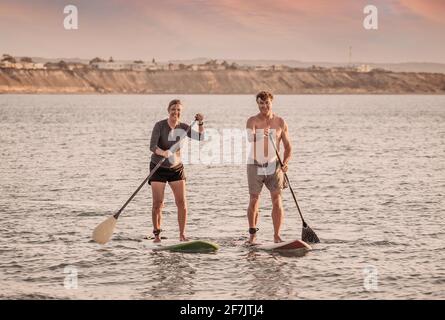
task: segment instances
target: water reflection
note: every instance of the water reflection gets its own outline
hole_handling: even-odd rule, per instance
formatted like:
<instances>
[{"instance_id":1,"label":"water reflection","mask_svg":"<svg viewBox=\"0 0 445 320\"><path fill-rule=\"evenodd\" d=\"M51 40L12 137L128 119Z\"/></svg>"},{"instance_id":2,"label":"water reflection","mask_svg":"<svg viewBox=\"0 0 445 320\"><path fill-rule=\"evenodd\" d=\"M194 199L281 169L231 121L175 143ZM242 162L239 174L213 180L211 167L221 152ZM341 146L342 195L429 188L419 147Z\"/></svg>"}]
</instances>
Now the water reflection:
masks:
<instances>
[{"instance_id":1,"label":"water reflection","mask_svg":"<svg viewBox=\"0 0 445 320\"><path fill-rule=\"evenodd\" d=\"M152 252L148 255L150 267L146 272L144 278L150 281L144 288L140 289L142 297L148 299L168 299L174 297L192 298L196 291L195 280L196 268L190 263L187 254L180 253L160 252Z\"/></svg>"},{"instance_id":2,"label":"water reflection","mask_svg":"<svg viewBox=\"0 0 445 320\"><path fill-rule=\"evenodd\" d=\"M250 289L252 293L252 299L281 299L285 298L290 299L294 299L298 298L298 287L292 283L292 279L295 279L294 272L295 260L307 254L298 250L276 251L267 252L258 250L255 248L251 248L246 255L247 267L246 272L254 279L251 282Z\"/></svg>"}]
</instances>

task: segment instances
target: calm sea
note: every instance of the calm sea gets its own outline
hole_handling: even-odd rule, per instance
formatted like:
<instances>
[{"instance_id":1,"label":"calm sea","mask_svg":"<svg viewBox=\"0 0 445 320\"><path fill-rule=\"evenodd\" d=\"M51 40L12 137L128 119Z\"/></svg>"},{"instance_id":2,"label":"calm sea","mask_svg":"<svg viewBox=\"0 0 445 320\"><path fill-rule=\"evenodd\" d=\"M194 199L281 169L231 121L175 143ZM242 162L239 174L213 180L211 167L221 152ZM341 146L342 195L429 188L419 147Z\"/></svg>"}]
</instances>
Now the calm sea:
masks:
<instances>
[{"instance_id":1,"label":"calm sea","mask_svg":"<svg viewBox=\"0 0 445 320\"><path fill-rule=\"evenodd\" d=\"M112 241L103 246L92 242L91 233L95 226L120 208L148 173L150 132L155 122L167 117L166 107L171 98L181 98L185 105L183 122L191 122L195 113L202 112L214 143L223 141L224 129L243 130L247 118L257 112L254 96L236 95L0 95L0 298L126 299L445 299L445 96L295 95L275 97L273 110L287 120L294 149L288 174L305 218L321 239L321 243L313 246L314 250L300 257L260 252L244 247L248 234L246 214L248 195L245 165L236 161L224 161L211 155L210 141L202 144L200 152L214 160L186 165L189 216L187 232L190 239L205 239L218 243L221 250L212 254L193 254L153 252L151 242L142 238L151 232L151 194L148 187L144 187L119 218ZM300 238L301 222L288 189L283 192L285 218L282 233L284 239ZM264 243L272 241L271 202L266 188L262 191L258 240ZM177 217L172 192L167 188L163 223L164 235L173 241L178 237Z\"/></svg>"}]
</instances>

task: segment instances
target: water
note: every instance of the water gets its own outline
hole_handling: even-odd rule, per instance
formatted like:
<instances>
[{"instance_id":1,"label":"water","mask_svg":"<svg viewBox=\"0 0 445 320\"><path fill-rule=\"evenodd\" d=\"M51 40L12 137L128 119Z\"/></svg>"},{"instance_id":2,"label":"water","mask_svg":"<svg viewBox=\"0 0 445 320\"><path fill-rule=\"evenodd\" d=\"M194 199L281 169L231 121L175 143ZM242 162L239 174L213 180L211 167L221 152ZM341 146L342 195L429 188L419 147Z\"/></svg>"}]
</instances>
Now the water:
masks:
<instances>
[{"instance_id":1,"label":"water","mask_svg":"<svg viewBox=\"0 0 445 320\"><path fill-rule=\"evenodd\" d=\"M247 238L246 208L248 201L247 183L244 164L186 164L189 213L188 234L191 239L207 239L220 244L221 249L215 254L187 254L150 251L150 242L141 239L151 231L150 192L145 186L123 213L111 241L105 247L91 241L91 233L95 226L119 208L147 175L149 135L155 121L166 117L166 105L173 96L73 95L1 95L0 100L0 213L0 298L129 299L445 299L445 231L444 224L445 160L445 96L315 96L277 96L273 109L287 120L294 149L288 173L305 217L322 241L303 257L292 257L250 250L242 245ZM201 96L179 96L185 103L183 121L190 122L196 112L204 112L207 129L244 128L246 119L257 111L253 96ZM301 236L301 223L290 194L287 189L284 193L285 220L282 233L285 240ZM273 239L269 196L263 188L260 210L259 241L265 242ZM164 234L174 240L178 235L177 218L172 193L167 187L163 226Z\"/></svg>"}]
</instances>

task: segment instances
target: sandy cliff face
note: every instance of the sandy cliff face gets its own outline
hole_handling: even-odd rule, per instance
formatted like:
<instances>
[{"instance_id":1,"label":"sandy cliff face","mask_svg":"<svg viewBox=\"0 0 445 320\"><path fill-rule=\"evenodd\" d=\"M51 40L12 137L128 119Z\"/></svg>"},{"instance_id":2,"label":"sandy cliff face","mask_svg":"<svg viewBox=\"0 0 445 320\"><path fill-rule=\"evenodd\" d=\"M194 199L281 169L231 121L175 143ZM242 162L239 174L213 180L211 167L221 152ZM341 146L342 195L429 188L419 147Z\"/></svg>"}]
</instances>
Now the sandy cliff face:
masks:
<instances>
[{"instance_id":1,"label":"sandy cliff face","mask_svg":"<svg viewBox=\"0 0 445 320\"><path fill-rule=\"evenodd\" d=\"M445 74L423 73L404 73L376 72L364 73L352 72L310 71L306 70L290 71L253 71L235 70L213 71L169 71L147 72L125 71L85 70L28 70L0 69L0 93L158 93L191 94L250 94L266 89L278 94L357 93L445 93Z\"/></svg>"}]
</instances>

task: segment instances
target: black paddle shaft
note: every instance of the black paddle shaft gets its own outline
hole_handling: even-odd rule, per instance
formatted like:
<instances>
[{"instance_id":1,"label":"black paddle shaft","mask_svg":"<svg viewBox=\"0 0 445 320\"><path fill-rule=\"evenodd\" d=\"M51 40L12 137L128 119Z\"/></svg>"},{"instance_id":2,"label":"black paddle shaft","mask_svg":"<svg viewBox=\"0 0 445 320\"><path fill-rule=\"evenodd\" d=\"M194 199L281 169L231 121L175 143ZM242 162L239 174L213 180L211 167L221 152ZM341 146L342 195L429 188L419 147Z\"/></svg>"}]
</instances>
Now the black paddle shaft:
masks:
<instances>
[{"instance_id":1,"label":"black paddle shaft","mask_svg":"<svg viewBox=\"0 0 445 320\"><path fill-rule=\"evenodd\" d=\"M296 197L292 188L288 177L286 173L284 171L284 175L287 182L292 195L298 210L298 211L303 223L303 226L306 227L307 225L304 219L297 201ZM280 164L282 167L284 166L279 154L277 148L273 139L272 136L269 135L271 141L274 148L275 152Z\"/></svg>"},{"instance_id":2,"label":"black paddle shaft","mask_svg":"<svg viewBox=\"0 0 445 320\"><path fill-rule=\"evenodd\" d=\"M118 212L113 215L115 219L119 219L118 218L121 213L129 203L136 195L144 185L152 176L167 158L164 158L158 162L155 167L151 170L149 174L139 186L125 203L119 210ZM196 120L194 120L190 125L186 133L183 137L179 138L181 139L171 147L170 150L173 154L178 149L182 140L188 133L191 129L194 124L195 124Z\"/></svg>"},{"instance_id":3,"label":"black paddle shaft","mask_svg":"<svg viewBox=\"0 0 445 320\"><path fill-rule=\"evenodd\" d=\"M163 158L163 159L159 161L149 174L140 185L134 192L130 197L114 216L115 219L119 219L118 218L121 213L129 203L136 195L144 185L151 177L162 164L166 159L167 158Z\"/></svg>"}]
</instances>

